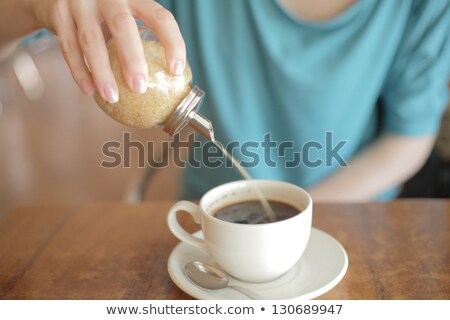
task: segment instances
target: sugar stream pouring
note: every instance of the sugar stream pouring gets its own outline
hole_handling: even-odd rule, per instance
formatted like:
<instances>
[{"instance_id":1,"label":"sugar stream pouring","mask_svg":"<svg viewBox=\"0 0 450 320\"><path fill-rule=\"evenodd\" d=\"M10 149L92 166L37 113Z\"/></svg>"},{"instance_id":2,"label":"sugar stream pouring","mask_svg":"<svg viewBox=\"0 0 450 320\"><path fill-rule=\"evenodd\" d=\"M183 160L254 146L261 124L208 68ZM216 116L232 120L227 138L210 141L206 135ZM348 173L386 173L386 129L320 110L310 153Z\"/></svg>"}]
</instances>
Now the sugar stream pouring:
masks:
<instances>
[{"instance_id":1,"label":"sugar stream pouring","mask_svg":"<svg viewBox=\"0 0 450 320\"><path fill-rule=\"evenodd\" d=\"M192 71L187 63L183 75L173 75L166 70L166 59L164 49L154 34L149 29L142 29L140 33L148 68L148 80L146 93L138 94L130 90L125 82L121 69L119 56L113 40L108 45L108 50L111 67L118 85L120 100L116 103L112 104L102 99L99 94L94 95L96 102L106 113L114 119L128 126L139 128L147 128L160 127L171 136L175 135L188 125L194 129L200 134L215 144L218 149L231 161L233 165L245 179L250 180L251 176L214 136L213 126L210 121L198 112L205 93L198 86L192 86ZM267 215L271 221L276 221L276 216L267 201L258 189L256 191Z\"/></svg>"}]
</instances>

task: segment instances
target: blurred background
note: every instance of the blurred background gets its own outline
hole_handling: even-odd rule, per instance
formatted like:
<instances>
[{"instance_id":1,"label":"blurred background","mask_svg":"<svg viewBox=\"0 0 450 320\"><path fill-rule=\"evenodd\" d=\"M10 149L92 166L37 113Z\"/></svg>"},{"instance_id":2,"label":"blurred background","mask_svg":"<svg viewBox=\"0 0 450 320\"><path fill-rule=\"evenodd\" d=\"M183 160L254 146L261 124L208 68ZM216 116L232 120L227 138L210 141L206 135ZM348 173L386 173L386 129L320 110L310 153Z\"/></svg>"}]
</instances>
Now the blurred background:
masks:
<instances>
[{"instance_id":1,"label":"blurred background","mask_svg":"<svg viewBox=\"0 0 450 320\"><path fill-rule=\"evenodd\" d=\"M180 171L174 166L167 168L154 170L149 184L144 181L149 171L137 168L138 158L136 153L131 152L131 168L122 168L108 169L100 167L102 160L108 160L102 153L102 145L108 141L123 141L123 132L131 132L131 139L145 143L155 140L156 152L162 154L159 142L170 139L161 129L135 129L119 124L104 113L96 104L92 98L84 96L74 82L60 51L56 37L49 34L40 34L34 39L0 48L0 216L19 205L40 204L76 204L97 201L120 201L139 202L135 193L141 191L143 199L175 199L178 194L177 182ZM139 190L141 183L145 183L145 189Z\"/></svg>"},{"instance_id":2,"label":"blurred background","mask_svg":"<svg viewBox=\"0 0 450 320\"><path fill-rule=\"evenodd\" d=\"M138 202L142 200L157 200L176 199L179 191L177 182L181 171L172 164L169 168L150 170L137 168L137 155L132 156L131 168L106 169L99 166L105 158L101 152L103 144L108 141L122 141L124 132L130 132L132 140L144 142L155 141L155 146L161 146L160 142L170 138L159 129L146 130L129 128L116 122L104 114L91 98L84 96L76 86L62 57L56 38L49 34L40 34L29 41L16 42L0 49L0 217L17 205L44 204L75 204L104 201L119 201ZM443 119L441 132L432 155L422 170L404 186L402 197L450 197L450 110ZM163 152L157 148L156 152L162 156Z\"/></svg>"}]
</instances>

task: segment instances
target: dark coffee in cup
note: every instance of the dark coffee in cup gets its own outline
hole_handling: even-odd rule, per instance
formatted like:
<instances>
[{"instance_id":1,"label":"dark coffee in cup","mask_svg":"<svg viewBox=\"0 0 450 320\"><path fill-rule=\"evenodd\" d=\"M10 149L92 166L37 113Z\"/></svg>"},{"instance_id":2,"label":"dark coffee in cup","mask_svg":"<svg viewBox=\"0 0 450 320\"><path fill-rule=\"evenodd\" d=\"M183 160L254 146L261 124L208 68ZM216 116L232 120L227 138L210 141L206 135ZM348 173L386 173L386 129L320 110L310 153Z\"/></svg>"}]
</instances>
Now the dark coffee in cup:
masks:
<instances>
[{"instance_id":1,"label":"dark coffee in cup","mask_svg":"<svg viewBox=\"0 0 450 320\"><path fill-rule=\"evenodd\" d=\"M243 224L260 224L281 221L293 217L302 211L288 204L279 201L267 200L276 217L276 221L271 221L265 212L264 208L259 200L249 200L251 201L246 201L235 203L219 209L215 211L212 215L218 219L229 222Z\"/></svg>"}]
</instances>

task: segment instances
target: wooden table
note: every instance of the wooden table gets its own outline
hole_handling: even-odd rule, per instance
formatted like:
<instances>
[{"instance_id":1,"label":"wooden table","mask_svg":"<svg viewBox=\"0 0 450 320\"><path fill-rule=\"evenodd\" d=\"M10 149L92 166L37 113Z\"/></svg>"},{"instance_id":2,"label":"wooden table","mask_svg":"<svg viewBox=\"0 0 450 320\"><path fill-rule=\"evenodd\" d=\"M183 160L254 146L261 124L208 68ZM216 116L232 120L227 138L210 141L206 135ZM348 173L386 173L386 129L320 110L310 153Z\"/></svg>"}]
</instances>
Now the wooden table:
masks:
<instances>
[{"instance_id":1,"label":"wooden table","mask_svg":"<svg viewBox=\"0 0 450 320\"><path fill-rule=\"evenodd\" d=\"M170 233L166 225L166 214L173 201L147 202L140 205L110 204L92 204L80 206L54 206L20 207L0 219L0 299L188 299L192 298L176 287L169 277L166 266L169 253L178 242ZM343 244L349 256L349 268L343 280L333 289L319 298L328 299L450 299L450 201L409 200L386 203L360 204L316 204L314 210L314 226L331 234ZM195 230L189 217L182 216L182 223Z\"/></svg>"}]
</instances>

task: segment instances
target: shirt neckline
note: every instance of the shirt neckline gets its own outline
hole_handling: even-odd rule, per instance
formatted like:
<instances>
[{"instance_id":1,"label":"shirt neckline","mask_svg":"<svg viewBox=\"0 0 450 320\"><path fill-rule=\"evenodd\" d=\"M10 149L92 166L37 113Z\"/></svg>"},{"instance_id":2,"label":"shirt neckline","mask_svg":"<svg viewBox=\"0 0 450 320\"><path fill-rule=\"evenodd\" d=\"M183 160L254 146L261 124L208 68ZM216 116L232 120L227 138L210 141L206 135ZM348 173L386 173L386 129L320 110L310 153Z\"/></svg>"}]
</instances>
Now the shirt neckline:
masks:
<instances>
[{"instance_id":1,"label":"shirt neckline","mask_svg":"<svg viewBox=\"0 0 450 320\"><path fill-rule=\"evenodd\" d=\"M279 0L270 0L282 15L286 17L295 24L317 29L323 29L336 28L345 24L354 19L361 9L367 2L366 0L358 0L354 3L348 8L344 11L340 13L336 16L330 19L322 21L313 21L300 18L296 16L290 12L279 3Z\"/></svg>"}]
</instances>

